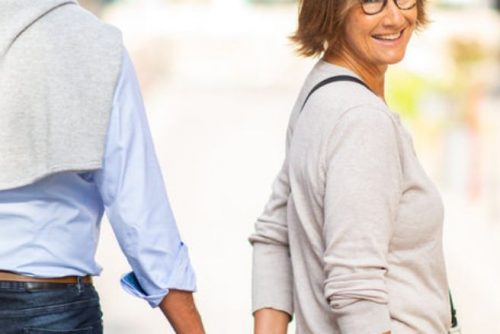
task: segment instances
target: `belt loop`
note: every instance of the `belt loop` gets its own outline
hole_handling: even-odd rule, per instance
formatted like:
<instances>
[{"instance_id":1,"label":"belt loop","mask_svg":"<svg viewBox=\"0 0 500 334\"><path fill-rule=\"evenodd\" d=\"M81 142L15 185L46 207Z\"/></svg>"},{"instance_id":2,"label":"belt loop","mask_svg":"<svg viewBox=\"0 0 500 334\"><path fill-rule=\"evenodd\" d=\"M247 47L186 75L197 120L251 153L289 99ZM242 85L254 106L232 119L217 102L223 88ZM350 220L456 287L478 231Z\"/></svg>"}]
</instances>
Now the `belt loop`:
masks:
<instances>
[{"instance_id":1,"label":"belt loop","mask_svg":"<svg viewBox=\"0 0 500 334\"><path fill-rule=\"evenodd\" d=\"M78 293L80 294L81 293L83 289L83 285L82 278L81 276L77 276L77 282L76 284Z\"/></svg>"}]
</instances>

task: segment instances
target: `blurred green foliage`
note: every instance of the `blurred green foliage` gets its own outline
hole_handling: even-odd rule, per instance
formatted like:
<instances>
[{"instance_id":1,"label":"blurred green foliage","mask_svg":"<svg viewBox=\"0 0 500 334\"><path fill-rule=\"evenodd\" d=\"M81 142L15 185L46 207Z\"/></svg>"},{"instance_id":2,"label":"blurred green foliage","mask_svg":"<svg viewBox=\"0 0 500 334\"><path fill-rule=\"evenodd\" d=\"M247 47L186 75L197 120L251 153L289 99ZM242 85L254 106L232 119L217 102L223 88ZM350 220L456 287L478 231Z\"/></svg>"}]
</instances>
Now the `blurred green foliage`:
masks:
<instances>
[{"instance_id":1,"label":"blurred green foliage","mask_svg":"<svg viewBox=\"0 0 500 334\"><path fill-rule=\"evenodd\" d=\"M396 111L406 118L414 118L419 116L419 103L423 96L428 92L430 84L427 79L412 72L400 70L398 71L392 71L388 73L388 85L387 96L386 96L388 104Z\"/></svg>"}]
</instances>

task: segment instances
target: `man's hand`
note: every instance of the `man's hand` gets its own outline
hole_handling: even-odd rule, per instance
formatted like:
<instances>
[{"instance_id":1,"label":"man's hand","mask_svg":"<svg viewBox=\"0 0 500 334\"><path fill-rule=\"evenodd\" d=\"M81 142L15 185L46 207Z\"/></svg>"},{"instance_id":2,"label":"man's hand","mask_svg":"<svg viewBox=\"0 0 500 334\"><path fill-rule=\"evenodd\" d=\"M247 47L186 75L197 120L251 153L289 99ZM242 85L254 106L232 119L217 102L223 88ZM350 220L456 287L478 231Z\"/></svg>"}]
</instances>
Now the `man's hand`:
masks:
<instances>
[{"instance_id":1,"label":"man's hand","mask_svg":"<svg viewBox=\"0 0 500 334\"><path fill-rule=\"evenodd\" d=\"M201 319L194 303L192 292L177 290L170 290L160 304L160 308L177 334L203 334L205 333Z\"/></svg>"},{"instance_id":2,"label":"man's hand","mask_svg":"<svg viewBox=\"0 0 500 334\"><path fill-rule=\"evenodd\" d=\"M285 312L269 308L265 308L259 310L254 313L254 334L286 334L287 332L288 324L291 319L290 315Z\"/></svg>"}]
</instances>

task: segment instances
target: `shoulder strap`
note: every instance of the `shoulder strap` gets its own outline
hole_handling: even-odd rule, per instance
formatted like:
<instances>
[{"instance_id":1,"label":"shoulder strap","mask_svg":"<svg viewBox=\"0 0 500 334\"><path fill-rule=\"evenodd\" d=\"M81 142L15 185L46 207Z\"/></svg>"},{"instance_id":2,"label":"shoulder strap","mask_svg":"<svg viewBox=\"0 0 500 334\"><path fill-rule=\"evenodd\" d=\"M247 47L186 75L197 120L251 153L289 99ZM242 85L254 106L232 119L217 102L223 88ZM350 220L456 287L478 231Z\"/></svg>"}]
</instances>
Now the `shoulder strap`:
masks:
<instances>
[{"instance_id":1,"label":"shoulder strap","mask_svg":"<svg viewBox=\"0 0 500 334\"><path fill-rule=\"evenodd\" d=\"M451 309L452 329L458 327L458 322L456 314L456 310L453 303L451 292L449 292L450 305Z\"/></svg>"},{"instance_id":2,"label":"shoulder strap","mask_svg":"<svg viewBox=\"0 0 500 334\"><path fill-rule=\"evenodd\" d=\"M362 85L371 91L371 89L361 80L355 77L348 75L340 75L331 77L325 79L314 86L309 93L305 99L302 105L301 110L301 112L310 97L315 91L324 86L331 83L341 81L348 81L357 83Z\"/></svg>"}]
</instances>

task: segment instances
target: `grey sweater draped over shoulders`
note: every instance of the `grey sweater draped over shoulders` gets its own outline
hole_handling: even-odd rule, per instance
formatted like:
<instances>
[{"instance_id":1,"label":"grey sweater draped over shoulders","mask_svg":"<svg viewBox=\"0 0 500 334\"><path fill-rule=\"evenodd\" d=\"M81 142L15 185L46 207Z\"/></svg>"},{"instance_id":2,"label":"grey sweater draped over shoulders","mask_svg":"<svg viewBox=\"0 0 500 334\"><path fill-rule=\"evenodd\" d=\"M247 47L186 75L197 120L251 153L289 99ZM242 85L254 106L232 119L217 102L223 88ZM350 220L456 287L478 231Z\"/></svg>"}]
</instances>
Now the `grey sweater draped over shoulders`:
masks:
<instances>
[{"instance_id":1,"label":"grey sweater draped over shoulders","mask_svg":"<svg viewBox=\"0 0 500 334\"><path fill-rule=\"evenodd\" d=\"M101 167L105 139L115 88L121 65L123 48L121 35L118 30L102 23L94 16L80 7L75 0L1 0L0 8L0 190L4 190L24 186L53 173L64 171L94 170Z\"/></svg>"}]
</instances>

